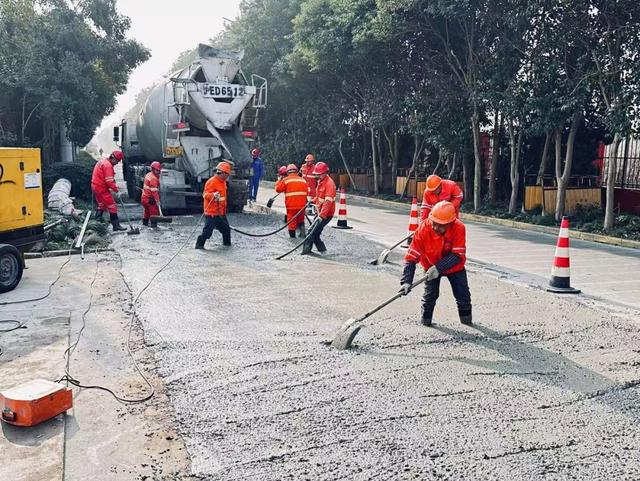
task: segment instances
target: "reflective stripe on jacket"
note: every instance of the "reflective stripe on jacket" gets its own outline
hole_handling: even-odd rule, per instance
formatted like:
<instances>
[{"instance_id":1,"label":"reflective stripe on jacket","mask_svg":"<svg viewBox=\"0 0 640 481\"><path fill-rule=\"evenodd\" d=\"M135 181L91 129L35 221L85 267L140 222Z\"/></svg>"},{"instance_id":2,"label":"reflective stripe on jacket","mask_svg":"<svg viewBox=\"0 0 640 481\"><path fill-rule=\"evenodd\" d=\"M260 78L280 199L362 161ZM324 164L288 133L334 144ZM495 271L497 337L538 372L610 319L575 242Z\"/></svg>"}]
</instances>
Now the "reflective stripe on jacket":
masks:
<instances>
[{"instance_id":1,"label":"reflective stripe on jacket","mask_svg":"<svg viewBox=\"0 0 640 481\"><path fill-rule=\"evenodd\" d=\"M460 262L450 269L440 274L450 274L460 271L464 268L466 260L466 227L461 221L456 219L447 229L444 235L438 235L432 228L431 222L427 221L420 224L409 247L408 251L405 257L405 261L413 263L420 263L425 270L434 265L443 258L450 254L455 254L461 258Z\"/></svg>"},{"instance_id":2,"label":"reflective stripe on jacket","mask_svg":"<svg viewBox=\"0 0 640 481\"><path fill-rule=\"evenodd\" d=\"M437 202L445 200L451 202L455 207L457 216L459 217L460 206L463 200L463 193L459 186L454 181L443 179L441 185L441 191L439 195L437 195L433 192L427 191L424 192L422 204L421 219L423 220L427 218L432 208Z\"/></svg>"},{"instance_id":3,"label":"reflective stripe on jacket","mask_svg":"<svg viewBox=\"0 0 640 481\"><path fill-rule=\"evenodd\" d=\"M217 175L215 175L206 182L203 193L204 205L204 213L208 216L222 216L226 215L227 203L227 183ZM215 193L219 193L220 197L217 201L214 196Z\"/></svg>"},{"instance_id":4,"label":"reflective stripe on jacket","mask_svg":"<svg viewBox=\"0 0 640 481\"><path fill-rule=\"evenodd\" d=\"M142 200L146 200L152 198L154 198L156 202L160 201L159 193L160 181L159 177L152 172L150 172L145 175L142 196Z\"/></svg>"},{"instance_id":5,"label":"reflective stripe on jacket","mask_svg":"<svg viewBox=\"0 0 640 481\"><path fill-rule=\"evenodd\" d=\"M275 189L277 193L285 192L285 205L287 209L298 210L302 209L307 204L308 186L306 181L296 173L291 173L276 182Z\"/></svg>"},{"instance_id":6,"label":"reflective stripe on jacket","mask_svg":"<svg viewBox=\"0 0 640 481\"><path fill-rule=\"evenodd\" d=\"M335 212L336 186L332 178L328 174L326 177L318 182L316 190L316 196L314 202L318 209L320 217L324 219L331 219Z\"/></svg>"},{"instance_id":7,"label":"reflective stripe on jacket","mask_svg":"<svg viewBox=\"0 0 640 481\"><path fill-rule=\"evenodd\" d=\"M306 163L301 166L300 171L301 176L307 182L308 188L308 195L313 199L316 195L316 189L317 181L313 173L314 168L315 170L315 164L308 164Z\"/></svg>"},{"instance_id":8,"label":"reflective stripe on jacket","mask_svg":"<svg viewBox=\"0 0 640 481\"><path fill-rule=\"evenodd\" d=\"M118 193L118 188L115 182L115 178L114 167L107 157L97 162L93 170L91 183L92 185L92 189L97 192L102 192L110 190Z\"/></svg>"}]
</instances>

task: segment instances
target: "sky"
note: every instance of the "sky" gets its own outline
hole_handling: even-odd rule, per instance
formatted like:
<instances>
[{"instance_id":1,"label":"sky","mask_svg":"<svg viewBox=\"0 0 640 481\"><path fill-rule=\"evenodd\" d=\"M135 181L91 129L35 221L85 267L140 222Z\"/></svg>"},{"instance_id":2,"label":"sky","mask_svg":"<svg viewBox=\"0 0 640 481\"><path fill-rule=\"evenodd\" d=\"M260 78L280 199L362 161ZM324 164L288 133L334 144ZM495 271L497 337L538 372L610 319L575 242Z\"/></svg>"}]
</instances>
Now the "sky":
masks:
<instances>
[{"instance_id":1,"label":"sky","mask_svg":"<svg viewBox=\"0 0 640 481\"><path fill-rule=\"evenodd\" d=\"M224 17L233 20L238 16L240 0L117 0L118 10L132 20L128 36L139 41L151 51L151 58L132 72L127 91L117 99L117 105L114 113L104 119L100 128L118 122L134 103L136 94L142 89L160 80L181 52L196 47L198 43L204 43L222 30L225 22Z\"/></svg>"}]
</instances>

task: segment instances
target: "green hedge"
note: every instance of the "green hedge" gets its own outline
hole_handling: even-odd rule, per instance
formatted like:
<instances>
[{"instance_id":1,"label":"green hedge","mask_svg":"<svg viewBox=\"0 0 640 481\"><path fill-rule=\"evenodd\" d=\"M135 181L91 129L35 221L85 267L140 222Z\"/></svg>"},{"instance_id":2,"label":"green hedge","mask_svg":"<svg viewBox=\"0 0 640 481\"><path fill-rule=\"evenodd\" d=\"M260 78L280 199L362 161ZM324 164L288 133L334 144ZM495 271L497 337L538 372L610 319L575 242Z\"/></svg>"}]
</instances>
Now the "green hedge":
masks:
<instances>
[{"instance_id":1,"label":"green hedge","mask_svg":"<svg viewBox=\"0 0 640 481\"><path fill-rule=\"evenodd\" d=\"M56 163L50 167L43 168L43 182L45 197L58 179L62 178L66 178L72 183L71 196L85 201L91 203L92 198L91 183L91 178L94 167L96 163L95 159L85 152L80 152L73 163Z\"/></svg>"}]
</instances>

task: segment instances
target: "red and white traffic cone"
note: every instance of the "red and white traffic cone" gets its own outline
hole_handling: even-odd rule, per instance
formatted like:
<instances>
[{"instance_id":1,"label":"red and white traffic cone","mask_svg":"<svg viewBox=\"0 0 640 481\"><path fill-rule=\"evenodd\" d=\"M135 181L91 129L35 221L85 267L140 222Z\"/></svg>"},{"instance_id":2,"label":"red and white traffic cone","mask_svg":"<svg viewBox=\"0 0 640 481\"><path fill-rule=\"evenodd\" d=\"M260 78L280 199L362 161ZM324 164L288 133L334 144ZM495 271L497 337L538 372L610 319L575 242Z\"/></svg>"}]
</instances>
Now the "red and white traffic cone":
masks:
<instances>
[{"instance_id":1,"label":"red and white traffic cone","mask_svg":"<svg viewBox=\"0 0 640 481\"><path fill-rule=\"evenodd\" d=\"M570 286L570 262L569 239L569 221L567 217L563 217L557 242L554 261L549 285L546 289L551 292L560 293L569 293L576 294L582 292Z\"/></svg>"},{"instance_id":2,"label":"red and white traffic cone","mask_svg":"<svg viewBox=\"0 0 640 481\"><path fill-rule=\"evenodd\" d=\"M419 223L419 215L418 208L417 199L415 196L412 200L410 215L410 220L408 230L408 235L411 236L414 234L418 227ZM413 238L414 237L410 237L401 247L408 248Z\"/></svg>"},{"instance_id":3,"label":"red and white traffic cone","mask_svg":"<svg viewBox=\"0 0 640 481\"><path fill-rule=\"evenodd\" d=\"M340 190L340 196L338 214L338 219L337 224L332 227L339 229L352 229L352 227L348 226L347 221L347 213L346 196L346 192L343 186Z\"/></svg>"}]
</instances>

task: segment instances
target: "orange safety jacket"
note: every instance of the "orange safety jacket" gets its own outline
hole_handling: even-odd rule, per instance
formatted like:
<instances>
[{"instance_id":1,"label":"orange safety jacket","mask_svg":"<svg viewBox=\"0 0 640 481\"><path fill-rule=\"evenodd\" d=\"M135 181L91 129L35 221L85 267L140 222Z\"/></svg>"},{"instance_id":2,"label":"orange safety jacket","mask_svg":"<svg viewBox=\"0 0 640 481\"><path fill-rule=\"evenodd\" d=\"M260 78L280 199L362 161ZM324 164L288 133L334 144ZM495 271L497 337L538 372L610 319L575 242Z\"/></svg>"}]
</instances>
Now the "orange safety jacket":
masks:
<instances>
[{"instance_id":1,"label":"orange safety jacket","mask_svg":"<svg viewBox=\"0 0 640 481\"><path fill-rule=\"evenodd\" d=\"M225 216L227 207L227 183L217 175L215 175L208 179L205 185L203 194L204 204L204 213L208 216ZM217 201L214 196L218 192L220 196Z\"/></svg>"},{"instance_id":2,"label":"orange safety jacket","mask_svg":"<svg viewBox=\"0 0 640 481\"><path fill-rule=\"evenodd\" d=\"M422 222L419 226L410 245L404 260L415 264L419 262L423 267L426 270L448 255L454 254L460 257L460 262L450 269L440 273L444 275L454 273L463 270L466 262L466 226L458 219L449 225L444 235L439 235L433 230L431 222Z\"/></svg>"},{"instance_id":3,"label":"orange safety jacket","mask_svg":"<svg viewBox=\"0 0 640 481\"><path fill-rule=\"evenodd\" d=\"M299 210L305 207L307 202L308 186L306 181L296 173L291 173L276 182L275 189L278 193L285 192L285 205L288 210Z\"/></svg>"},{"instance_id":4,"label":"orange safety jacket","mask_svg":"<svg viewBox=\"0 0 640 481\"><path fill-rule=\"evenodd\" d=\"M316 189L316 195L314 202L318 209L319 215L322 219L330 219L334 216L335 210L336 186L332 178L328 175L323 179L319 180Z\"/></svg>"},{"instance_id":5,"label":"orange safety jacket","mask_svg":"<svg viewBox=\"0 0 640 481\"><path fill-rule=\"evenodd\" d=\"M159 176L157 176L152 172L150 172L145 175L142 194L141 199L143 202L153 197L158 204L160 201L159 191L160 185L160 181Z\"/></svg>"},{"instance_id":6,"label":"orange safety jacket","mask_svg":"<svg viewBox=\"0 0 640 481\"><path fill-rule=\"evenodd\" d=\"M115 182L115 178L114 167L108 158L104 158L97 162L93 170L91 183L92 185L92 190L96 192L106 192L110 190L118 193L118 188Z\"/></svg>"},{"instance_id":7,"label":"orange safety jacket","mask_svg":"<svg viewBox=\"0 0 640 481\"><path fill-rule=\"evenodd\" d=\"M421 218L423 220L427 218L434 205L440 201L446 200L452 203L456 210L456 215L459 217L460 206L463 200L463 193L455 181L446 180L442 180L440 194L436 195L435 192L432 192L425 190L423 196Z\"/></svg>"},{"instance_id":8,"label":"orange safety jacket","mask_svg":"<svg viewBox=\"0 0 640 481\"><path fill-rule=\"evenodd\" d=\"M312 199L316 196L316 192L317 180L312 171L316 168L314 163L310 164L304 163L300 169L300 174L304 179L307 183L308 187L308 196Z\"/></svg>"}]
</instances>

